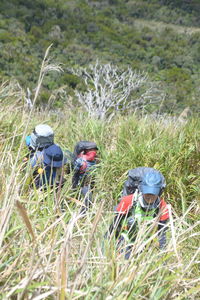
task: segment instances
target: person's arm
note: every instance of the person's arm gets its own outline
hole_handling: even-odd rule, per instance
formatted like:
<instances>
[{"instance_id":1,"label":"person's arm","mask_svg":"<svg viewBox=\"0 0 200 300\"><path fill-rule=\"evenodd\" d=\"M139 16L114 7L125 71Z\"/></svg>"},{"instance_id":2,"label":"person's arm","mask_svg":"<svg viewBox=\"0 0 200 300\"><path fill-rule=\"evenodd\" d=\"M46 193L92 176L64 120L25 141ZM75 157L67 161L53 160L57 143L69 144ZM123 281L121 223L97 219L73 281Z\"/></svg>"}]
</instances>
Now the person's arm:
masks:
<instances>
[{"instance_id":1,"label":"person's arm","mask_svg":"<svg viewBox=\"0 0 200 300\"><path fill-rule=\"evenodd\" d=\"M124 196L116 207L115 210L115 214L116 214L112 222L106 235L111 235L114 230L115 230L115 236L118 237L121 231L122 227L123 219L128 216L129 211L133 204L133 195L127 195L129 196Z\"/></svg>"},{"instance_id":2,"label":"person's arm","mask_svg":"<svg viewBox=\"0 0 200 300\"><path fill-rule=\"evenodd\" d=\"M78 171L74 172L74 173L72 177L72 187L74 190L77 186L79 182L79 172Z\"/></svg>"},{"instance_id":3,"label":"person's arm","mask_svg":"<svg viewBox=\"0 0 200 300\"><path fill-rule=\"evenodd\" d=\"M167 241L166 236L166 232L168 228L168 224L167 226L168 220L163 220L165 221L159 221L158 228L158 233L159 247L160 249L164 249L166 247Z\"/></svg>"},{"instance_id":4,"label":"person's arm","mask_svg":"<svg viewBox=\"0 0 200 300\"><path fill-rule=\"evenodd\" d=\"M167 225L169 218L169 214L167 204L162 197L160 203L160 208L159 212L160 214L158 226L158 231L159 247L160 249L164 249L165 248L167 243L166 236L166 232L168 227Z\"/></svg>"},{"instance_id":5,"label":"person's arm","mask_svg":"<svg viewBox=\"0 0 200 300\"><path fill-rule=\"evenodd\" d=\"M105 235L105 238L109 238L115 230L115 237L117 238L119 235L121 231L122 227L122 223L124 216L119 214L116 214L111 224L110 225L108 230Z\"/></svg>"},{"instance_id":6,"label":"person's arm","mask_svg":"<svg viewBox=\"0 0 200 300\"><path fill-rule=\"evenodd\" d=\"M30 163L32 168L36 167L36 166L41 164L43 161L43 152L41 151L36 151L32 157L30 159Z\"/></svg>"},{"instance_id":7,"label":"person's arm","mask_svg":"<svg viewBox=\"0 0 200 300\"><path fill-rule=\"evenodd\" d=\"M74 172L78 172L82 166L83 164L83 159L81 158L77 158L74 163L74 168L73 166Z\"/></svg>"},{"instance_id":8,"label":"person's arm","mask_svg":"<svg viewBox=\"0 0 200 300\"><path fill-rule=\"evenodd\" d=\"M82 158L79 158L75 160L73 164L73 169L72 184L72 188L76 188L79 182L80 170L80 169L82 165Z\"/></svg>"}]
</instances>

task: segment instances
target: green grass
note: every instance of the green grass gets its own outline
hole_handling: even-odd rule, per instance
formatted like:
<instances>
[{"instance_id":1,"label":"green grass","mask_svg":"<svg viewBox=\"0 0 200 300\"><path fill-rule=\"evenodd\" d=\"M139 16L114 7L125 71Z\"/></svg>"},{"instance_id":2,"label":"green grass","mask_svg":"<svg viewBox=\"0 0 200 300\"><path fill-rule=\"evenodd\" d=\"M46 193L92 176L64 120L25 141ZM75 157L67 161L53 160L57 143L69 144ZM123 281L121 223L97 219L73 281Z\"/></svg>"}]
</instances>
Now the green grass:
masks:
<instances>
[{"instance_id":1,"label":"green grass","mask_svg":"<svg viewBox=\"0 0 200 300\"><path fill-rule=\"evenodd\" d=\"M90 119L82 110L71 111L66 108L58 115L48 112L27 111L19 101L19 95L6 96L5 87L1 87L0 95L4 95L0 110L0 176L0 299L143 299L196 299L200 298L199 267L199 212L199 135L200 123L199 119L190 119L183 125L161 119L156 121L149 117L127 116L118 116L109 123ZM28 171L24 170L22 159L26 152L24 137L39 123L46 123L52 126L55 131L55 141L65 149L72 150L77 140L86 139L96 141L99 146L99 153L101 161L97 174L94 195L94 204L84 219L78 216L80 208L77 195L70 190L71 174L65 175L66 181L60 196L54 191L41 192L24 186L25 179L29 176ZM113 239L105 242L105 250L102 254L102 245L103 237L113 217L113 207L118 203L123 183L126 178L128 169L138 166L146 166L158 168L166 178L167 187L164 193L165 200L171 205L173 220L169 227L167 249L161 253L157 248L157 239L143 240L144 232L139 233L131 258L128 262L116 251Z\"/></svg>"}]
</instances>

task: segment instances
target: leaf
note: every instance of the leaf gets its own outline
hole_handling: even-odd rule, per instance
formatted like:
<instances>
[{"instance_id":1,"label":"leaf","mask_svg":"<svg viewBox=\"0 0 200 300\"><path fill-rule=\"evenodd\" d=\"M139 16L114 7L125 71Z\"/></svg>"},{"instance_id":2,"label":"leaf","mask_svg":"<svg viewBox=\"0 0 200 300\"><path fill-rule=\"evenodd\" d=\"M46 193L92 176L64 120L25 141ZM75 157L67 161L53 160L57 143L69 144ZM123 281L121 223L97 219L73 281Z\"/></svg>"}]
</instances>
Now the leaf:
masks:
<instances>
[{"instance_id":1,"label":"leaf","mask_svg":"<svg viewBox=\"0 0 200 300\"><path fill-rule=\"evenodd\" d=\"M26 210L20 202L20 201L17 200L16 202L16 206L19 212L19 213L21 216L29 232L32 237L33 240L35 240L35 236L33 231L31 223L27 214Z\"/></svg>"}]
</instances>

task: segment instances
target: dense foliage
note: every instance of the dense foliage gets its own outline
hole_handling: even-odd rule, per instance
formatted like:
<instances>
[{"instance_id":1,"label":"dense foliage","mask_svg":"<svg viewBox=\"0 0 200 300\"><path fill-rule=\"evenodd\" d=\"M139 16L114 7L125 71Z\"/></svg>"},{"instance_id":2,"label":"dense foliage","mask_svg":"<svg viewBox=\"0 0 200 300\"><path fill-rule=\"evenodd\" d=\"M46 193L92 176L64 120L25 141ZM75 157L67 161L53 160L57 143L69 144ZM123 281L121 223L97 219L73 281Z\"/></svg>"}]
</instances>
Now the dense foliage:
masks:
<instances>
[{"instance_id":1,"label":"dense foliage","mask_svg":"<svg viewBox=\"0 0 200 300\"><path fill-rule=\"evenodd\" d=\"M172 112L181 110L186 106L190 106L193 111L199 111L200 106L197 100L199 96L200 40L199 17L200 3L196 1L169 1L165 0L143 1L108 0L104 1L91 1L77 0L71 1L61 0L57 1L47 0L42 1L22 0L2 0L0 4L0 78L6 78L15 77L24 88L34 88L37 80L39 67L46 48L53 42L52 56L55 61L63 64L64 73L57 76L48 76L45 80L44 88L40 96L41 103L47 101L52 91L62 85L66 85L67 93L73 95L74 88L82 89L82 83L79 78L70 73L69 68L74 67L85 66L98 59L103 63L111 62L123 68L130 67L134 69L147 71L153 81L158 81L162 89L166 94L166 100L162 107L162 111ZM57 104L62 103L58 97Z\"/></svg>"}]
</instances>

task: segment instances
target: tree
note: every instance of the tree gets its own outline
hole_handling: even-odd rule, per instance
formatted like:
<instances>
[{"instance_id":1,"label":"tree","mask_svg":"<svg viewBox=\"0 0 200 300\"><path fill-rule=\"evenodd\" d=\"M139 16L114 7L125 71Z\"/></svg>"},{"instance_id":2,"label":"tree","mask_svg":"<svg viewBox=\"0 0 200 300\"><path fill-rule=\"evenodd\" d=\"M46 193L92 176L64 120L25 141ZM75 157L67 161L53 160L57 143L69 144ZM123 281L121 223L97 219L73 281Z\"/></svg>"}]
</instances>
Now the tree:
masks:
<instances>
[{"instance_id":1,"label":"tree","mask_svg":"<svg viewBox=\"0 0 200 300\"><path fill-rule=\"evenodd\" d=\"M89 65L89 67L76 70L74 69L71 70L72 73L83 78L85 83L86 89L84 92L77 90L75 92L79 102L83 105L88 113L93 117L100 119L112 118L116 112L121 111L134 110L139 108L143 108L150 103L157 103L163 100L163 93L157 93L157 88L153 85L149 83L147 74L134 71L130 68L126 70L121 70L116 66L109 64L102 65L97 61L95 65Z\"/></svg>"}]
</instances>

